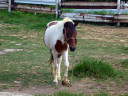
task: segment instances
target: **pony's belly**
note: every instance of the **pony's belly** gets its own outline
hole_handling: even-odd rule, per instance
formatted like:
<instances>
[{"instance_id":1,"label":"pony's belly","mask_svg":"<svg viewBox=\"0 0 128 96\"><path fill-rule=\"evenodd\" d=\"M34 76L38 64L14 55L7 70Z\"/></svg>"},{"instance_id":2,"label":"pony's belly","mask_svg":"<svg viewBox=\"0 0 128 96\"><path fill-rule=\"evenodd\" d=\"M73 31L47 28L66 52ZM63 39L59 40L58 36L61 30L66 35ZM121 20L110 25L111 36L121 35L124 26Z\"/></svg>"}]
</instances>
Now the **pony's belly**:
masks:
<instances>
[{"instance_id":1,"label":"pony's belly","mask_svg":"<svg viewBox=\"0 0 128 96\"><path fill-rule=\"evenodd\" d=\"M53 44L52 36L49 35L49 33L51 33L46 31L44 38L45 45L50 49L54 48L53 47L53 45L52 42Z\"/></svg>"},{"instance_id":2,"label":"pony's belly","mask_svg":"<svg viewBox=\"0 0 128 96\"><path fill-rule=\"evenodd\" d=\"M48 38L45 37L44 41L46 46L49 48L50 48L50 43L48 39Z\"/></svg>"}]
</instances>

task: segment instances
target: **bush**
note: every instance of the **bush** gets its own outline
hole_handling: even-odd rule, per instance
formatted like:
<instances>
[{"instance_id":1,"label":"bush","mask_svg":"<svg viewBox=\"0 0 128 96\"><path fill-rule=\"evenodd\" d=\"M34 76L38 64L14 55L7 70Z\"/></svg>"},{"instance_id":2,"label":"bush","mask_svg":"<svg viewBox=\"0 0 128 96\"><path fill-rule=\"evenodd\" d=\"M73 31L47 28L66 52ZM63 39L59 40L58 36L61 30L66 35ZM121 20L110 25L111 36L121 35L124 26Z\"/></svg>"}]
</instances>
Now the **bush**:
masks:
<instances>
[{"instance_id":1,"label":"bush","mask_svg":"<svg viewBox=\"0 0 128 96\"><path fill-rule=\"evenodd\" d=\"M104 79L110 77L112 77L116 75L116 72L113 67L112 68L109 64L102 61L97 60L92 58L86 58L88 57L85 58L78 63L74 68L74 75L77 77L85 77L86 75L96 77L94 78Z\"/></svg>"}]
</instances>

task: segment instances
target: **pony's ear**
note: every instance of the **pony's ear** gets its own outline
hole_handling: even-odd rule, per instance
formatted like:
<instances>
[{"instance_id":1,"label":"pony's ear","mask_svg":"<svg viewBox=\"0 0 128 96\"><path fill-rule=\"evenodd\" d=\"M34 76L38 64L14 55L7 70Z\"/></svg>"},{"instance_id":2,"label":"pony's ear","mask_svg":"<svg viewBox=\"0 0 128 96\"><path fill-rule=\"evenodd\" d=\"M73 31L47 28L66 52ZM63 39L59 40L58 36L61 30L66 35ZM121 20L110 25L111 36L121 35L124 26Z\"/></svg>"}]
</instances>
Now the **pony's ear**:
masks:
<instances>
[{"instance_id":1,"label":"pony's ear","mask_svg":"<svg viewBox=\"0 0 128 96\"><path fill-rule=\"evenodd\" d=\"M78 24L78 22L75 22L74 26L76 27Z\"/></svg>"}]
</instances>

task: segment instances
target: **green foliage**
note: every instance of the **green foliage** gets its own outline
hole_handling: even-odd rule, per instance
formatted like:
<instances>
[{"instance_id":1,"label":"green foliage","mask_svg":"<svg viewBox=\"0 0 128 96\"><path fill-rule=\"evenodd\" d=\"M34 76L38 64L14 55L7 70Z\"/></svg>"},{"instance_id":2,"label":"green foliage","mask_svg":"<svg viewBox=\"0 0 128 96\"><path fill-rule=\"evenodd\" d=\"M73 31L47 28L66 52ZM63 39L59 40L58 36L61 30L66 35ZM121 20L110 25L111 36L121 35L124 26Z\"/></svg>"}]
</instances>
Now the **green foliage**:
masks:
<instances>
[{"instance_id":1,"label":"green foliage","mask_svg":"<svg viewBox=\"0 0 128 96\"><path fill-rule=\"evenodd\" d=\"M128 93L124 93L124 94L121 93L117 96L128 96Z\"/></svg>"},{"instance_id":2,"label":"green foliage","mask_svg":"<svg viewBox=\"0 0 128 96\"><path fill-rule=\"evenodd\" d=\"M97 60L92 58L88 58L86 57L78 63L74 68L74 75L78 77L85 77L86 75L95 77L96 78L104 79L110 77L114 77L116 74L116 72L113 67L112 68L109 64L102 61Z\"/></svg>"},{"instance_id":3,"label":"green foliage","mask_svg":"<svg viewBox=\"0 0 128 96\"><path fill-rule=\"evenodd\" d=\"M109 94L108 93L100 92L98 93L97 93L93 96L109 96Z\"/></svg>"},{"instance_id":4,"label":"green foliage","mask_svg":"<svg viewBox=\"0 0 128 96\"><path fill-rule=\"evenodd\" d=\"M41 94L43 95L39 94L35 95L36 96L85 96L82 94L76 93L72 93L65 91L60 91L56 93L53 94L55 95L49 95Z\"/></svg>"},{"instance_id":5,"label":"green foliage","mask_svg":"<svg viewBox=\"0 0 128 96\"><path fill-rule=\"evenodd\" d=\"M55 92L54 96L83 96L83 94L73 93L68 92L64 91L60 91L56 93Z\"/></svg>"},{"instance_id":6,"label":"green foliage","mask_svg":"<svg viewBox=\"0 0 128 96\"><path fill-rule=\"evenodd\" d=\"M46 25L48 22L53 20L54 18L55 20L55 16L54 15L44 14L37 13L37 15L34 15L34 13L28 13L22 12L12 11L10 15L7 10L0 10L1 15L0 16L0 20L5 23L14 24L21 24L25 25L26 28L32 29L36 29L41 30L46 27ZM13 30L16 30L16 28L14 29L13 27Z\"/></svg>"},{"instance_id":7,"label":"green foliage","mask_svg":"<svg viewBox=\"0 0 128 96\"><path fill-rule=\"evenodd\" d=\"M121 61L122 67L127 68L128 68L128 59L123 60Z\"/></svg>"},{"instance_id":8,"label":"green foliage","mask_svg":"<svg viewBox=\"0 0 128 96\"><path fill-rule=\"evenodd\" d=\"M113 15L115 14L111 11L108 12L104 10L100 10L102 11L83 11L85 12L81 11L77 11L77 13L81 13L90 14L94 14L107 15ZM67 9L69 8L64 9L64 7L61 11L63 12L76 13L73 9Z\"/></svg>"}]
</instances>

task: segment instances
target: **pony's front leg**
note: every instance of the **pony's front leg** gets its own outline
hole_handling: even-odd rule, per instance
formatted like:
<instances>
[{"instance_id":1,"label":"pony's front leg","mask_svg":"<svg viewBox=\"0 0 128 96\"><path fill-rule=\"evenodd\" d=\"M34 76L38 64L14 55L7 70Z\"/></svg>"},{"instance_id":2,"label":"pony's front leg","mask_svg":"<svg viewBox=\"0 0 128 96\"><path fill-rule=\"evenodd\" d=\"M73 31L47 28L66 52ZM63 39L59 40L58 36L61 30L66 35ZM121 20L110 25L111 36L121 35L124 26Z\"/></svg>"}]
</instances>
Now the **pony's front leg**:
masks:
<instances>
[{"instance_id":1,"label":"pony's front leg","mask_svg":"<svg viewBox=\"0 0 128 96\"><path fill-rule=\"evenodd\" d=\"M61 78L60 73L61 75L60 70L60 65L62 60L62 56L61 56L59 57L58 58L58 74L57 72L58 76L57 79L60 80L61 80Z\"/></svg>"},{"instance_id":2,"label":"pony's front leg","mask_svg":"<svg viewBox=\"0 0 128 96\"><path fill-rule=\"evenodd\" d=\"M69 82L68 78L67 80L68 74L68 69L69 65L68 56L68 50L66 50L63 54L64 64L65 68L64 77L64 81L62 83L65 85L67 85Z\"/></svg>"}]
</instances>

